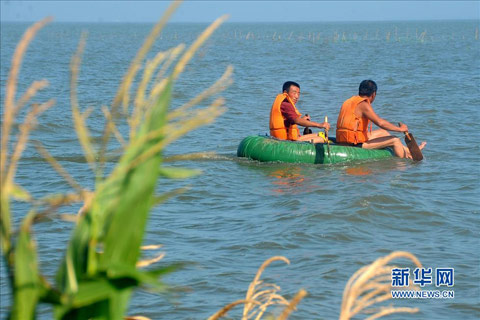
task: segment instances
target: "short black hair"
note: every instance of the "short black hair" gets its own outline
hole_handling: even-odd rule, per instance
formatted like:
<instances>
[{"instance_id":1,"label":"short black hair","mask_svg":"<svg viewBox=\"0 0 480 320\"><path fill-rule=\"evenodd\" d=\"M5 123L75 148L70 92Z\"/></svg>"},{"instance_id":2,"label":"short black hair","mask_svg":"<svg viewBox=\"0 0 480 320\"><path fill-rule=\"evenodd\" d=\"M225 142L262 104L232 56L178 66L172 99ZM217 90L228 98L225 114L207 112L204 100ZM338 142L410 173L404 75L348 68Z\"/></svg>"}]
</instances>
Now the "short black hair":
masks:
<instances>
[{"instance_id":1,"label":"short black hair","mask_svg":"<svg viewBox=\"0 0 480 320\"><path fill-rule=\"evenodd\" d=\"M300 85L297 83L292 81L288 81L284 83L282 88L282 92L286 91L289 92L289 90L292 85L299 88L300 90Z\"/></svg>"},{"instance_id":2,"label":"short black hair","mask_svg":"<svg viewBox=\"0 0 480 320\"><path fill-rule=\"evenodd\" d=\"M367 96L369 97L373 95L373 93L376 93L377 91L377 87L376 83L372 80L364 80L360 83L359 90L359 96Z\"/></svg>"}]
</instances>

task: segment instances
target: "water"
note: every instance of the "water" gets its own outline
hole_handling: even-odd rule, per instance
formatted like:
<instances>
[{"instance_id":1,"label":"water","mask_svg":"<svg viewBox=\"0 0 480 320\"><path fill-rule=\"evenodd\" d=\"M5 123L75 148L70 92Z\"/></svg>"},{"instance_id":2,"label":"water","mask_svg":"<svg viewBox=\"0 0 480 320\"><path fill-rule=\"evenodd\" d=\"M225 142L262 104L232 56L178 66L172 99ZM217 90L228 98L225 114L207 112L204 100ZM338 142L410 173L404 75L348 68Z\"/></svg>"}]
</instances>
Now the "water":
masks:
<instances>
[{"instance_id":1,"label":"water","mask_svg":"<svg viewBox=\"0 0 480 320\"><path fill-rule=\"evenodd\" d=\"M218 156L177 164L203 170L204 174L184 182L160 181L159 192L190 184L191 189L185 194L170 200L152 211L145 244L163 244L166 255L162 263L186 263L184 268L164 279L179 290L167 296L143 292L135 294L128 312L158 319L205 319L227 303L243 298L257 269L265 259L275 255L286 256L292 264L274 263L264 274L265 279L282 287L281 293L290 299L301 287L310 292L290 319L329 319L338 317L343 289L349 277L362 266L395 250L411 251L427 267L455 267L455 298L448 300L393 301L396 305L418 307L421 311L408 317L412 319L476 319L480 314L479 161L480 43L475 33L479 21L339 23L309 24L225 24L205 45L176 84L173 107L177 107L214 82L230 63L235 69L234 84L224 92L228 109L215 123L191 133L167 149L169 154L216 150ZM236 149L243 136L267 132L269 109L283 82L290 79L300 83L302 92L298 108L319 121L327 114L334 124L342 101L355 94L362 79L374 79L380 88L373 107L379 115L393 122L404 121L419 141L426 140L425 161L418 163L397 159L356 164L326 166L259 163L236 158ZM20 93L34 80L46 78L51 85L34 99L41 102L54 97L57 105L44 115L33 139L40 140L82 186L93 188L93 177L84 160L72 129L69 100L69 64L83 29L89 32L78 87L81 108L95 106L89 125L93 135L99 135L104 127L100 107L111 103L120 79L152 26L145 24L68 24L54 23L42 30L30 46L21 69L19 87ZM30 146L25 152L16 180L37 198L50 192L65 192L69 187ZM71 232L72 224L53 218L35 226L41 269L52 280ZM26 28L25 24L1 24L1 78L2 104L9 64L15 45ZM200 24L170 24L156 43L153 52L166 49L183 42L190 44L206 25ZM10 303L2 260L1 318L5 317ZM14 203L16 225L26 213L25 205ZM51 318L51 310L43 305L39 310L39 319ZM72 213L79 207L70 207L62 211ZM403 319L408 316L400 314L390 319ZM229 314L238 318L239 310Z\"/></svg>"}]
</instances>

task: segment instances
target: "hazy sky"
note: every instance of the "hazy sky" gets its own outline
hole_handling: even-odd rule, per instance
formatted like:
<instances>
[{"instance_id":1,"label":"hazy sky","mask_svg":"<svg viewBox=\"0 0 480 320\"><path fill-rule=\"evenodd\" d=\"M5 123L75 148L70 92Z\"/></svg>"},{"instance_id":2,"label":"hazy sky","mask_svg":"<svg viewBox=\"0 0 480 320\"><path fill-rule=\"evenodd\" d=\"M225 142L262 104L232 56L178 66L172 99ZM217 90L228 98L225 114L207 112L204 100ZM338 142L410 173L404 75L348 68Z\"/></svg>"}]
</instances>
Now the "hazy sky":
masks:
<instances>
[{"instance_id":1,"label":"hazy sky","mask_svg":"<svg viewBox=\"0 0 480 320\"><path fill-rule=\"evenodd\" d=\"M230 14L229 22L247 22L334 21L408 20L476 19L480 19L480 1L271 1L210 1L190 0L183 3L172 18L171 22L210 22L221 15L226 13ZM59 22L69 21L76 22L80 21L91 22L156 22L170 2L166 1L35 1L1 0L1 21L36 21L51 14Z\"/></svg>"}]
</instances>

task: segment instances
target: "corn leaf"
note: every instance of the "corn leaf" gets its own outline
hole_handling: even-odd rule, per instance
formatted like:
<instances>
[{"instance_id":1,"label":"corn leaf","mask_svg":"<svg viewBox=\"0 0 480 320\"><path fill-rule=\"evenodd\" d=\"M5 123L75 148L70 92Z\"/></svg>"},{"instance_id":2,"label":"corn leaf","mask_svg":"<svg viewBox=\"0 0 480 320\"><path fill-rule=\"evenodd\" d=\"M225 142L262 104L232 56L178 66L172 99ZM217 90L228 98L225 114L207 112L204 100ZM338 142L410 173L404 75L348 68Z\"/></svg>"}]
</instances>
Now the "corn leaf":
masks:
<instances>
[{"instance_id":1,"label":"corn leaf","mask_svg":"<svg viewBox=\"0 0 480 320\"><path fill-rule=\"evenodd\" d=\"M120 187L116 209L107 228L104 242L105 248L100 265L107 270L121 265L125 268L134 267L138 259L149 213L153 203L154 193L158 178L158 169L162 160L161 152L130 168L131 162L157 144L163 138L160 136L147 142L142 145L127 149L125 155L120 161L119 166L129 168L126 173L115 181ZM136 137L141 138L150 132L155 131L163 127L166 121L166 113L170 103L172 84L170 80L155 104L147 115L145 120ZM125 313L131 291L131 287L123 290L119 288L117 292L112 298L112 305L116 306L112 312L117 312L112 317L121 316Z\"/></svg>"},{"instance_id":2,"label":"corn leaf","mask_svg":"<svg viewBox=\"0 0 480 320\"><path fill-rule=\"evenodd\" d=\"M54 305L58 305L62 303L63 299L60 291L52 286L47 280L44 276L40 275L40 280L39 278L41 285L39 294L40 300L41 302L48 303Z\"/></svg>"},{"instance_id":3,"label":"corn leaf","mask_svg":"<svg viewBox=\"0 0 480 320\"><path fill-rule=\"evenodd\" d=\"M154 193L162 160L161 152L133 166L132 162L159 142L163 137L158 137L139 145L132 142L127 149L109 178L98 186L91 208L79 222L75 230L68 248L66 257L57 275L57 281L61 289L68 294L74 296L73 301L83 301L84 291L89 292L89 289L82 288L83 282L76 283L80 280L91 280L104 274L104 279L115 275L116 279L110 279L109 285L114 289L109 289L104 281L100 293L112 290L107 297L99 294L91 297L88 305L95 305L108 314L110 318L120 318L125 312L132 287L144 282L158 289L162 287L152 276L133 270L138 259L149 212L154 202ZM164 126L166 121L166 114L170 101L172 84L170 80L167 85L147 115L136 136L140 139L147 134ZM66 316L79 319L80 310L76 312L60 307L57 312L59 319ZM86 307L81 316L98 317L97 313L90 313L90 307ZM98 255L97 248L99 243L103 243L103 253ZM118 275L121 269L125 273L123 278Z\"/></svg>"},{"instance_id":4,"label":"corn leaf","mask_svg":"<svg viewBox=\"0 0 480 320\"><path fill-rule=\"evenodd\" d=\"M139 271L136 267L132 267L124 265L119 265L117 266L111 266L108 271L107 275L109 279L116 287L121 288L126 288L127 284L135 282L137 286L140 285L148 285L159 291L162 291L167 287L159 281L159 277L166 274L178 269L179 265L174 265L153 270L147 271Z\"/></svg>"},{"instance_id":5,"label":"corn leaf","mask_svg":"<svg viewBox=\"0 0 480 320\"><path fill-rule=\"evenodd\" d=\"M170 168L161 167L159 170L159 175L164 178L171 179L184 179L192 177L201 174L201 170L192 169L180 168L168 167Z\"/></svg>"},{"instance_id":6,"label":"corn leaf","mask_svg":"<svg viewBox=\"0 0 480 320\"><path fill-rule=\"evenodd\" d=\"M92 237L92 216L90 210L85 216L80 219L74 231L67 249L66 257L64 259L57 274L57 283L60 290L66 294L74 294L77 290L77 279L84 277L87 268L88 258L89 243Z\"/></svg>"},{"instance_id":7,"label":"corn leaf","mask_svg":"<svg viewBox=\"0 0 480 320\"><path fill-rule=\"evenodd\" d=\"M112 317L110 317L109 310L109 305L108 300L103 300L83 307L77 308L73 307L69 305L63 305L55 310L55 318L64 320L83 319L87 319L104 320L115 319Z\"/></svg>"},{"instance_id":8,"label":"corn leaf","mask_svg":"<svg viewBox=\"0 0 480 320\"><path fill-rule=\"evenodd\" d=\"M113 282L101 276L84 281L81 281L78 285L78 291L73 295L69 297L68 301L56 309L56 319L114 319L119 317L114 315L118 312L111 308L112 299L117 293L119 285L119 281ZM135 286L139 283L135 281L123 281L123 287L128 287Z\"/></svg>"},{"instance_id":9,"label":"corn leaf","mask_svg":"<svg viewBox=\"0 0 480 320\"><path fill-rule=\"evenodd\" d=\"M170 198L184 193L190 189L187 187L182 187L184 188L179 188L172 190L168 192L162 193L161 195L157 196L154 197L153 202L153 206L158 205L164 202Z\"/></svg>"},{"instance_id":10,"label":"corn leaf","mask_svg":"<svg viewBox=\"0 0 480 320\"><path fill-rule=\"evenodd\" d=\"M12 247L11 240L12 232L10 207L9 198L7 193L3 185L0 194L0 244L4 255L8 265L12 265L13 264L11 252Z\"/></svg>"},{"instance_id":11,"label":"corn leaf","mask_svg":"<svg viewBox=\"0 0 480 320\"><path fill-rule=\"evenodd\" d=\"M34 319L36 306L39 299L41 285L39 279L39 274L36 250L33 240L31 239L30 226L33 219L33 214L29 214L24 220L17 241L15 248L14 284L13 295L12 319Z\"/></svg>"},{"instance_id":12,"label":"corn leaf","mask_svg":"<svg viewBox=\"0 0 480 320\"><path fill-rule=\"evenodd\" d=\"M139 255L149 211L153 202L154 192L159 174L158 169L162 161L161 153L154 155L130 169L116 181L120 186L118 193L118 202L115 213L112 218L105 237L105 251L103 255L103 266L121 264L125 264L131 266L135 265ZM170 101L172 85L170 81L147 117L137 136L139 138L164 126L166 121L166 114ZM131 149L127 148L125 156L120 161L119 167L128 167L129 163L161 141L162 136L148 141L142 145Z\"/></svg>"},{"instance_id":13,"label":"corn leaf","mask_svg":"<svg viewBox=\"0 0 480 320\"><path fill-rule=\"evenodd\" d=\"M30 201L31 199L31 195L24 189L18 185L14 184L13 183L12 191L11 195L14 199L22 201Z\"/></svg>"}]
</instances>

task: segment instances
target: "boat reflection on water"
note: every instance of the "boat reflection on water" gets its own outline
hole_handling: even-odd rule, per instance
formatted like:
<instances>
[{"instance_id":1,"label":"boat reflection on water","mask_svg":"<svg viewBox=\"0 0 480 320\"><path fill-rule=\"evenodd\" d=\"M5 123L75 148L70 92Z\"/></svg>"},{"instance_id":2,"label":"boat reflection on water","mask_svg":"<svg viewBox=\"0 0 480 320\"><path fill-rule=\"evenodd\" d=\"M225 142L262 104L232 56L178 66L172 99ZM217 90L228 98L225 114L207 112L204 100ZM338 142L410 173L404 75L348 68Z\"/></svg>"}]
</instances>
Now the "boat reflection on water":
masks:
<instances>
[{"instance_id":1,"label":"boat reflection on water","mask_svg":"<svg viewBox=\"0 0 480 320\"><path fill-rule=\"evenodd\" d=\"M359 166L361 167L352 167L346 168L345 172L349 175L360 176L369 175L372 173L372 169L371 169L367 167Z\"/></svg>"},{"instance_id":2,"label":"boat reflection on water","mask_svg":"<svg viewBox=\"0 0 480 320\"><path fill-rule=\"evenodd\" d=\"M284 193L295 194L307 192L313 192L321 190L325 188L325 183L319 183L325 179L339 179L339 181L346 181L340 175L335 178L336 174L342 172L348 176L355 176L367 178L369 180L382 174L394 171L404 171L413 164L411 161L403 159L389 159L387 160L368 162L358 164L322 166L316 165L286 165L281 167L271 168L267 171L268 176L275 178L270 181L274 187L272 191L276 193Z\"/></svg>"},{"instance_id":3,"label":"boat reflection on water","mask_svg":"<svg viewBox=\"0 0 480 320\"><path fill-rule=\"evenodd\" d=\"M379 161L368 162L357 164L351 164L343 167L345 174L352 176L370 176L398 170L403 171L407 169L412 163L410 160L395 158L392 159Z\"/></svg>"},{"instance_id":4,"label":"boat reflection on water","mask_svg":"<svg viewBox=\"0 0 480 320\"><path fill-rule=\"evenodd\" d=\"M296 193L312 191L318 188L318 185L313 185L312 182L313 182L312 178L305 175L301 166L288 166L286 167L282 167L270 172L269 172L268 176L276 178L272 180L272 183L275 187L271 190L277 193L283 193L296 194Z\"/></svg>"},{"instance_id":5,"label":"boat reflection on water","mask_svg":"<svg viewBox=\"0 0 480 320\"><path fill-rule=\"evenodd\" d=\"M250 160L245 160L238 162L242 165L248 166L252 170L258 171L267 177L269 177L270 191L275 194L298 194L307 192L324 192L328 189L339 187L345 183L349 183L349 177L353 178L357 177L364 181L369 181L372 179L377 179L381 174L397 171L402 171L406 170L413 165L418 165L409 160L396 158L392 158L383 160L358 163L327 165L297 164L272 162L268 163L262 163ZM324 182L329 179L329 183Z\"/></svg>"}]
</instances>

